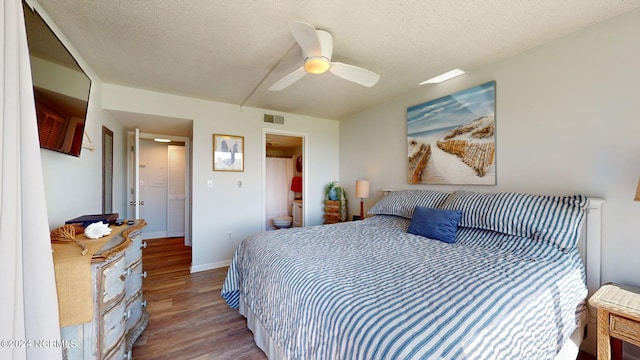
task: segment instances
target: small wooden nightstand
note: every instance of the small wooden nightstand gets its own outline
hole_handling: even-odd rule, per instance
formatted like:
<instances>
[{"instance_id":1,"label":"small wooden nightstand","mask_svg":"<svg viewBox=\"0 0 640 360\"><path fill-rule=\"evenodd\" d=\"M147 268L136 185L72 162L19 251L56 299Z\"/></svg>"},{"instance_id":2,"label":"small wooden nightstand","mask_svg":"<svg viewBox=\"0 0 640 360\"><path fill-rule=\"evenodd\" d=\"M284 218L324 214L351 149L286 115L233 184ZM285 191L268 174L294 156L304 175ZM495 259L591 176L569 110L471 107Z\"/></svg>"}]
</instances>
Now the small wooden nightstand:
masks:
<instances>
[{"instance_id":1,"label":"small wooden nightstand","mask_svg":"<svg viewBox=\"0 0 640 360\"><path fill-rule=\"evenodd\" d=\"M324 224L330 224L334 223L343 222L347 220L347 212L346 201L332 200L325 200L324 215Z\"/></svg>"},{"instance_id":2,"label":"small wooden nightstand","mask_svg":"<svg viewBox=\"0 0 640 360\"><path fill-rule=\"evenodd\" d=\"M622 345L620 340L628 342L640 347L640 288L607 283L597 290L589 300L589 304L598 309L597 322L597 358L603 360L608 359L612 359L612 354L614 360L622 358Z\"/></svg>"}]
</instances>

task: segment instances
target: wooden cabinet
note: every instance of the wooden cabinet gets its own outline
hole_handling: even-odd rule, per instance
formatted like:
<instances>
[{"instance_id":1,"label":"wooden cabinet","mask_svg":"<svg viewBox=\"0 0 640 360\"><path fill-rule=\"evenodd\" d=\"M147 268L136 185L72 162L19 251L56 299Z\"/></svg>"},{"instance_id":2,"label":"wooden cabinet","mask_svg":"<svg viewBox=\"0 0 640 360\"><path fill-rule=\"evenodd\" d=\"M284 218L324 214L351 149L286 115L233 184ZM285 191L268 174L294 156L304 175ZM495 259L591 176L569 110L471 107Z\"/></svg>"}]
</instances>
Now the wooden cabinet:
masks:
<instances>
[{"instance_id":1,"label":"wooden cabinet","mask_svg":"<svg viewBox=\"0 0 640 360\"><path fill-rule=\"evenodd\" d=\"M91 258L91 283L93 302L93 316L91 322L61 327L62 339L73 346L65 349L64 358L69 360L84 359L131 359L131 349L135 341L146 327L149 319L142 291L142 282L146 276L142 264L142 248L146 247L140 236L142 228L147 224L142 220L137 220L135 225L120 227L118 232L109 236L105 243Z\"/></svg>"},{"instance_id":2,"label":"wooden cabinet","mask_svg":"<svg viewBox=\"0 0 640 360\"><path fill-rule=\"evenodd\" d=\"M347 220L347 205L346 201L332 200L325 200L324 213L324 223L327 224L342 222Z\"/></svg>"}]
</instances>

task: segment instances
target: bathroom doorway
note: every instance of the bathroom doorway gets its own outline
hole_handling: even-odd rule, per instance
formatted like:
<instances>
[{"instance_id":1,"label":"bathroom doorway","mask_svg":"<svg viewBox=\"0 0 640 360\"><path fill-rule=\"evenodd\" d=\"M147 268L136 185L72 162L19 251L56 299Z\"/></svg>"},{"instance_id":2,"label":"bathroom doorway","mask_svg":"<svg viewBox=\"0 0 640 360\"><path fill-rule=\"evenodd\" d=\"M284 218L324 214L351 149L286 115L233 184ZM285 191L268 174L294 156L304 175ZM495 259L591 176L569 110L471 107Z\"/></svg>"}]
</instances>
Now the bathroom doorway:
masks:
<instances>
[{"instance_id":1,"label":"bathroom doorway","mask_svg":"<svg viewBox=\"0 0 640 360\"><path fill-rule=\"evenodd\" d=\"M269 129L264 129L264 152L263 167L265 176L263 182L264 188L263 195L264 203L263 230L275 230L280 228L299 227L305 226L304 213L305 173L306 169L305 138L304 134L277 131Z\"/></svg>"}]
</instances>

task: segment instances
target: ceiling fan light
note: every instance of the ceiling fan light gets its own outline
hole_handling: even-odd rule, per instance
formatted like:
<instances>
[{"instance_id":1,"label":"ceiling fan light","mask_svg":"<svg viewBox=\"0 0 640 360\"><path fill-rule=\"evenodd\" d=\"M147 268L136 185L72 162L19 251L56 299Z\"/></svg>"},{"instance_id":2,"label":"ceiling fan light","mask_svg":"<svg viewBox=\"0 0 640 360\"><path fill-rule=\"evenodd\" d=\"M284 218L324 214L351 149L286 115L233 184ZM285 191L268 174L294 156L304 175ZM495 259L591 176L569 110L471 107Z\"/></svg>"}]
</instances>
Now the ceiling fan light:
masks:
<instances>
[{"instance_id":1,"label":"ceiling fan light","mask_svg":"<svg viewBox=\"0 0 640 360\"><path fill-rule=\"evenodd\" d=\"M330 68L331 64L328 59L322 56L314 56L306 59L304 65L305 70L309 73L314 74L321 74L326 72Z\"/></svg>"}]
</instances>

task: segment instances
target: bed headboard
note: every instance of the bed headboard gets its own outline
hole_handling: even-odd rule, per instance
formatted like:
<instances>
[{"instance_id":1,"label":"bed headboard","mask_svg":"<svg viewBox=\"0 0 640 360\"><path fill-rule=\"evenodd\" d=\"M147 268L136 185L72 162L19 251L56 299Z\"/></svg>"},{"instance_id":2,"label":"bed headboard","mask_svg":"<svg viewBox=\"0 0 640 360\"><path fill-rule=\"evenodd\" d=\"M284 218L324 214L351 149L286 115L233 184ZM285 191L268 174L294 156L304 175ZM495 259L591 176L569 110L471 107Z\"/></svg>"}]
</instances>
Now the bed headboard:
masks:
<instances>
[{"instance_id":1,"label":"bed headboard","mask_svg":"<svg viewBox=\"0 0 640 360\"><path fill-rule=\"evenodd\" d=\"M589 198L586 216L585 227L582 238L578 245L579 250L585 266L587 286L589 291L588 296L590 296L601 286L601 236L602 210L605 200L597 198ZM596 354L597 312L589 306L589 316L585 336L580 347L583 350L591 354Z\"/></svg>"},{"instance_id":2,"label":"bed headboard","mask_svg":"<svg viewBox=\"0 0 640 360\"><path fill-rule=\"evenodd\" d=\"M595 198L589 198L586 216L585 227L582 238L578 245L579 250L585 265L587 280L587 287L590 295L600 287L601 283L601 226L603 199Z\"/></svg>"}]
</instances>

